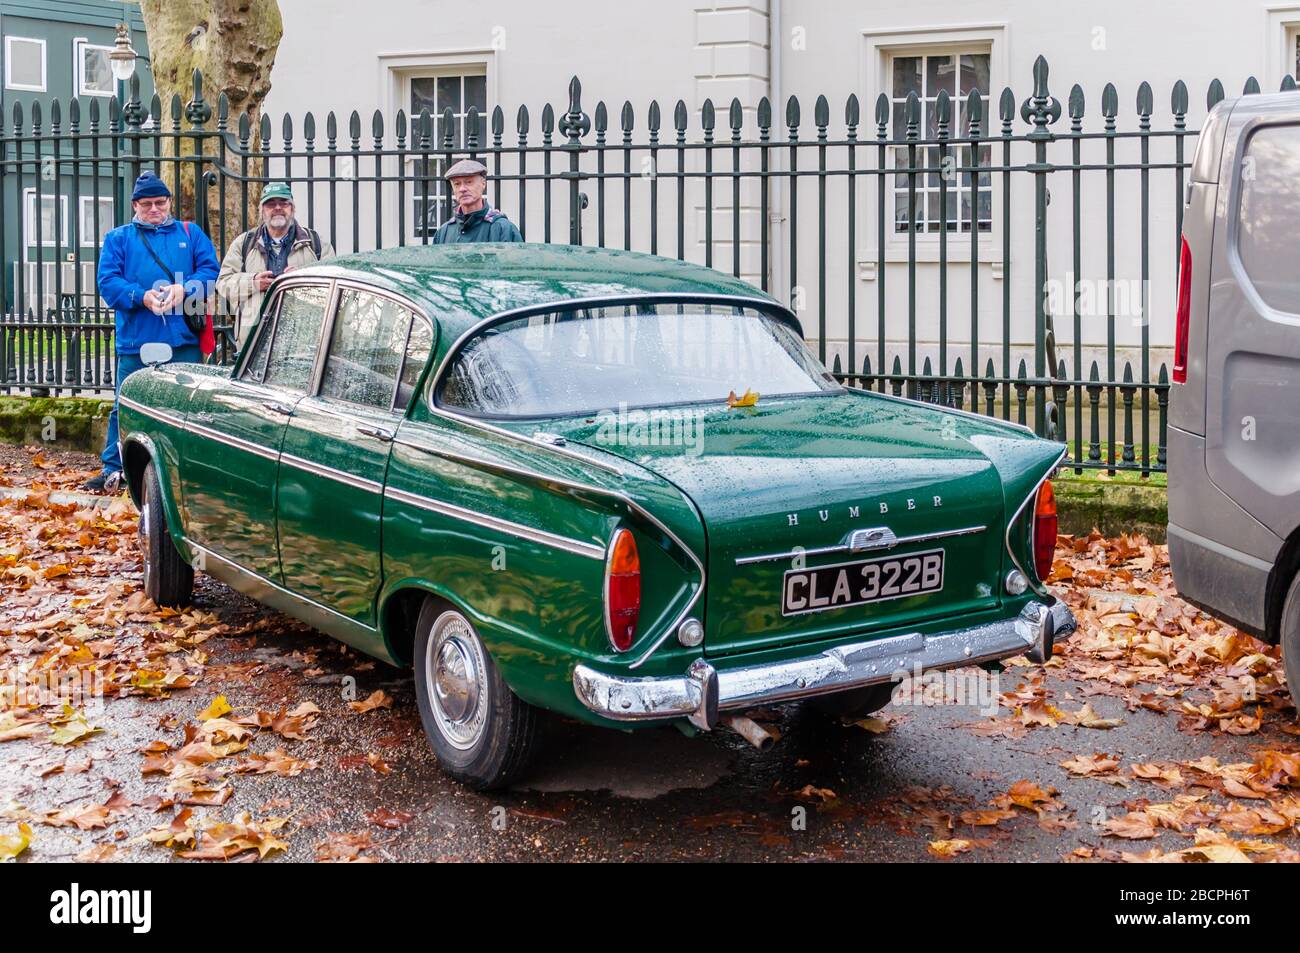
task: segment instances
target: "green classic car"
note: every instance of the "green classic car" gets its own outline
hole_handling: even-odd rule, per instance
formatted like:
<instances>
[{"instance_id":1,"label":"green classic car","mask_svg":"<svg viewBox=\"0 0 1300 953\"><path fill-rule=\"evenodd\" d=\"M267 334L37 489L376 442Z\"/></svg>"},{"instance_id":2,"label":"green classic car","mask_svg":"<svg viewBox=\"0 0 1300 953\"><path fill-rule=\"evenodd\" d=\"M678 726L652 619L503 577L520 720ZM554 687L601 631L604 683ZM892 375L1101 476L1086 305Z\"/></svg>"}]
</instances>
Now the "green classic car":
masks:
<instances>
[{"instance_id":1,"label":"green classic car","mask_svg":"<svg viewBox=\"0 0 1300 953\"><path fill-rule=\"evenodd\" d=\"M481 244L384 250L298 270L274 283L254 334L233 368L156 362L123 382L120 401L121 441L130 491L139 509L146 593L161 605L189 601L195 567L381 660L413 669L420 715L441 767L462 782L484 788L510 783L529 763L540 708L610 727L675 723L685 731L710 730L746 707L805 698L829 712L864 713L884 706L900 673L988 663L1020 653L1042 662L1075 620L1045 586L1057 532L1050 477L1065 451L1020 426L938 406L840 386L807 350L792 311L738 280L703 267L635 253L581 247Z\"/></svg>"}]
</instances>

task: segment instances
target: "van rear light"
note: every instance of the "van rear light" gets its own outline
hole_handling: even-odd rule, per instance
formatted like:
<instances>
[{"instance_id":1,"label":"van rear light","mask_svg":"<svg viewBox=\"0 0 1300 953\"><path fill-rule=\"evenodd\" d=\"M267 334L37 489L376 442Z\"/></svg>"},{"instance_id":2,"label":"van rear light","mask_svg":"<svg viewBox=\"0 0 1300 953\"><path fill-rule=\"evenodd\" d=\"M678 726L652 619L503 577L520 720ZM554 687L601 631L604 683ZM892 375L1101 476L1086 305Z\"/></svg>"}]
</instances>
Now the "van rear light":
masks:
<instances>
[{"instance_id":1,"label":"van rear light","mask_svg":"<svg viewBox=\"0 0 1300 953\"><path fill-rule=\"evenodd\" d=\"M1039 579L1045 582L1051 574L1058 530L1058 521L1057 508L1051 481L1045 481L1039 489L1035 506L1033 528L1033 553L1036 573Z\"/></svg>"},{"instance_id":2,"label":"van rear light","mask_svg":"<svg viewBox=\"0 0 1300 953\"><path fill-rule=\"evenodd\" d=\"M1174 383L1186 384L1187 374L1191 294L1192 259L1189 245L1184 235L1181 241L1179 266L1174 355L1172 378Z\"/></svg>"},{"instance_id":3,"label":"van rear light","mask_svg":"<svg viewBox=\"0 0 1300 953\"><path fill-rule=\"evenodd\" d=\"M641 592L639 553L632 533L623 527L614 533L607 561L605 590L607 634L613 648L620 652L627 651L634 643L639 615Z\"/></svg>"}]
</instances>

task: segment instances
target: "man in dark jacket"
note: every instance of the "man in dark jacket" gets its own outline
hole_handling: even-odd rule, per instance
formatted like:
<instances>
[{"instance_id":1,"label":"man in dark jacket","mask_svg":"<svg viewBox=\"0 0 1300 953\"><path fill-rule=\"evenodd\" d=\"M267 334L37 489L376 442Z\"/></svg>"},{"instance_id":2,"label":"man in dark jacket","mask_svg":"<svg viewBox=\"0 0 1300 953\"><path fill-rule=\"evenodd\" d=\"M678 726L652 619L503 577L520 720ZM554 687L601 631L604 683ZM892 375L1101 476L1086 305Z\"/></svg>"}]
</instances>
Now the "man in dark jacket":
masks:
<instances>
[{"instance_id":1,"label":"man in dark jacket","mask_svg":"<svg viewBox=\"0 0 1300 953\"><path fill-rule=\"evenodd\" d=\"M155 173L146 171L137 178L132 195L133 221L108 232L103 241L97 277L100 297L115 310L116 390L130 373L144 366L138 355L142 345L156 342L171 345L174 361L201 363L202 359L198 338L185 321L184 302L206 302L220 269L211 240L194 224L173 219L171 191ZM123 466L118 441L117 400L109 417L102 472L84 485L86 490L115 492L120 484Z\"/></svg>"},{"instance_id":2,"label":"man in dark jacket","mask_svg":"<svg viewBox=\"0 0 1300 953\"><path fill-rule=\"evenodd\" d=\"M463 159L451 166L445 174L458 209L453 217L439 228L433 240L434 244L470 242L523 242L522 235L500 210L492 208L485 198L487 182L487 169L482 163L471 159Z\"/></svg>"}]
</instances>

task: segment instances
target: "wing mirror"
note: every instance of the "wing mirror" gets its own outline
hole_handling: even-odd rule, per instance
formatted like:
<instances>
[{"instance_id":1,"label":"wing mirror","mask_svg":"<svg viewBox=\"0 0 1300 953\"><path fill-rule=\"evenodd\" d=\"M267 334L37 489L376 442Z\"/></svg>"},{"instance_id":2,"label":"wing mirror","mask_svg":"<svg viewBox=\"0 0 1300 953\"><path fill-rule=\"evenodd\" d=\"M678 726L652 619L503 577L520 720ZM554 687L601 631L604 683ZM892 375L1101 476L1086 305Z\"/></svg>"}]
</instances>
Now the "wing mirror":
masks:
<instances>
[{"instance_id":1,"label":"wing mirror","mask_svg":"<svg viewBox=\"0 0 1300 953\"><path fill-rule=\"evenodd\" d=\"M139 358L144 365L152 367L171 361L173 354L170 344L159 342L150 342L142 345L139 354Z\"/></svg>"}]
</instances>

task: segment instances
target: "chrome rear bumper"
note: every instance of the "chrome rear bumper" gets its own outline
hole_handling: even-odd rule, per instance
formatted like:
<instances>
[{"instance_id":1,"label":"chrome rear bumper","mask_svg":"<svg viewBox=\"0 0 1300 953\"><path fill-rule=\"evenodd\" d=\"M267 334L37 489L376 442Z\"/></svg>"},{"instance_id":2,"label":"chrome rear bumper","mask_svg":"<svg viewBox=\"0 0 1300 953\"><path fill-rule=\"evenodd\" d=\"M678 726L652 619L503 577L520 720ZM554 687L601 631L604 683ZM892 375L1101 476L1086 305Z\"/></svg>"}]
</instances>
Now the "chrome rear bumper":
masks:
<instances>
[{"instance_id":1,"label":"chrome rear bumper","mask_svg":"<svg viewBox=\"0 0 1300 953\"><path fill-rule=\"evenodd\" d=\"M1076 624L1070 609L1058 601L1049 606L1033 600L1015 618L928 636L914 633L838 646L818 654L775 663L718 670L704 658L693 661L684 676L632 678L604 673L583 664L576 667L572 678L577 697L589 710L614 721L641 721L686 717L699 728L710 731L718 722L718 712L826 694L893 681L917 671L929 671L982 663L1022 654L1039 663L1050 657L1054 639L1073 632Z\"/></svg>"}]
</instances>

